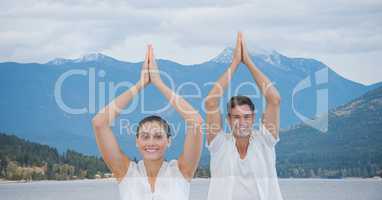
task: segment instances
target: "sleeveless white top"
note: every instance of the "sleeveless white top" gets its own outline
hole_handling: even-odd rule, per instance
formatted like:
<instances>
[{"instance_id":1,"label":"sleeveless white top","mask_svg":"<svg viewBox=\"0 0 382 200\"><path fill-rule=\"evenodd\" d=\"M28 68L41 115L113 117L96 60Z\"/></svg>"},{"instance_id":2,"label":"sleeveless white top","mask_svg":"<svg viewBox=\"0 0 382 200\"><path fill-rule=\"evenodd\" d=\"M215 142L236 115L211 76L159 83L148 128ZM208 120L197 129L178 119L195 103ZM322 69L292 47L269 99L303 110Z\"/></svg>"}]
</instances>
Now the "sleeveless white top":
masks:
<instances>
[{"instance_id":1,"label":"sleeveless white top","mask_svg":"<svg viewBox=\"0 0 382 200\"><path fill-rule=\"evenodd\" d=\"M183 174L180 171L178 165L177 160L172 160L169 162L163 161L162 165L158 173L155 183L154 190L156 191L152 192L151 190L143 160L142 160L137 163L130 161L129 167L125 176L119 184L120 199L123 200L188 200L190 191L190 182L184 178Z\"/></svg>"}]
</instances>

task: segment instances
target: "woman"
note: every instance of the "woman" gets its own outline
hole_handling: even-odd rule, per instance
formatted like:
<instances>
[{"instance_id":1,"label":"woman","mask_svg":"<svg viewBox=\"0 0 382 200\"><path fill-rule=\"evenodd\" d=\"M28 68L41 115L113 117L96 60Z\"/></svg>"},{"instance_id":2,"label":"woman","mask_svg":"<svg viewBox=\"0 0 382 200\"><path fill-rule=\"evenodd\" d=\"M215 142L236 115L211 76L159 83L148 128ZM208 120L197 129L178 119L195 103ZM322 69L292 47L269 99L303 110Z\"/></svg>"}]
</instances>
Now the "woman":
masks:
<instances>
[{"instance_id":1,"label":"woman","mask_svg":"<svg viewBox=\"0 0 382 200\"><path fill-rule=\"evenodd\" d=\"M179 200L188 199L189 195L190 182L198 165L201 153L202 145L202 134L201 129L202 119L199 113L187 102L181 97L176 94L162 82L153 54L153 48L149 44L142 68L140 80L135 85L115 99L95 116L92 121L97 143L106 164L117 179L122 200L153 199ZM157 116L150 116L143 119L138 126L136 136L136 146L144 159L136 163L130 160L121 150L114 136L110 127L113 121L128 104L139 91L150 83L152 83L166 98L169 102L180 114L186 123L187 129L183 151L178 160L164 161L165 152L171 143L170 130L169 126L166 121Z\"/></svg>"}]
</instances>

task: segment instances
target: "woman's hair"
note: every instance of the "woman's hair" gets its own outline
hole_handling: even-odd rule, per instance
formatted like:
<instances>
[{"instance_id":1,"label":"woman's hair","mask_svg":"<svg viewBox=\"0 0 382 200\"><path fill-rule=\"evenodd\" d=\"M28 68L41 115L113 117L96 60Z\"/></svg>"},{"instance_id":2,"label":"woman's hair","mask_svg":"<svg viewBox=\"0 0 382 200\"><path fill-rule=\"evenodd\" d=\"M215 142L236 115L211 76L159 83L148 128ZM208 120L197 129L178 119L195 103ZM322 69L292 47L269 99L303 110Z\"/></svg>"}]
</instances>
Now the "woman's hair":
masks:
<instances>
[{"instance_id":1,"label":"woman's hair","mask_svg":"<svg viewBox=\"0 0 382 200\"><path fill-rule=\"evenodd\" d=\"M142 125L147 122L157 122L161 125L162 125L165 131L168 138L171 137L170 127L166 120L165 120L159 116L153 115L146 117L142 119L139 123L137 128L137 132L136 137L140 136L139 135L139 131Z\"/></svg>"}]
</instances>

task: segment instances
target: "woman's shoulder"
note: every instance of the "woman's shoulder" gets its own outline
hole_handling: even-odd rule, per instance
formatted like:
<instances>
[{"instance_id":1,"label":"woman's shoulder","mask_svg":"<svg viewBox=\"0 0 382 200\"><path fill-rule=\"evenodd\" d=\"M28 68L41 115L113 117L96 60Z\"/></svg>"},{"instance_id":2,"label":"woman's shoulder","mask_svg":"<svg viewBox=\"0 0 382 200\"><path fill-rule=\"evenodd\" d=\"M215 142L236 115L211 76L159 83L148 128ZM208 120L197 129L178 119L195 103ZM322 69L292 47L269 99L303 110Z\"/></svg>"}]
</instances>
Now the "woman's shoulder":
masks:
<instances>
[{"instance_id":1,"label":"woman's shoulder","mask_svg":"<svg viewBox=\"0 0 382 200\"><path fill-rule=\"evenodd\" d=\"M166 165L167 171L171 172L175 172L180 171L178 161L177 159L171 159L173 160L165 161L167 166Z\"/></svg>"},{"instance_id":2,"label":"woman's shoulder","mask_svg":"<svg viewBox=\"0 0 382 200\"><path fill-rule=\"evenodd\" d=\"M174 178L177 178L177 180L182 180L182 182L185 181L185 183L189 183L189 182L185 176L183 174L180 169L178 160L174 159L167 162L167 176Z\"/></svg>"},{"instance_id":3,"label":"woman's shoulder","mask_svg":"<svg viewBox=\"0 0 382 200\"><path fill-rule=\"evenodd\" d=\"M173 174L179 174L180 172L179 164L177 159L173 159L171 160L170 160L166 162L167 164L167 171L171 172Z\"/></svg>"},{"instance_id":4,"label":"woman's shoulder","mask_svg":"<svg viewBox=\"0 0 382 200\"><path fill-rule=\"evenodd\" d=\"M124 181L127 177L132 177L137 176L138 171L139 172L138 166L139 160L137 164L137 162L131 160L129 163L127 170L125 174L118 182L120 183Z\"/></svg>"},{"instance_id":5,"label":"woman's shoulder","mask_svg":"<svg viewBox=\"0 0 382 200\"><path fill-rule=\"evenodd\" d=\"M166 162L168 166L173 166L177 165L178 161L177 159L172 159L168 161L166 161Z\"/></svg>"}]
</instances>

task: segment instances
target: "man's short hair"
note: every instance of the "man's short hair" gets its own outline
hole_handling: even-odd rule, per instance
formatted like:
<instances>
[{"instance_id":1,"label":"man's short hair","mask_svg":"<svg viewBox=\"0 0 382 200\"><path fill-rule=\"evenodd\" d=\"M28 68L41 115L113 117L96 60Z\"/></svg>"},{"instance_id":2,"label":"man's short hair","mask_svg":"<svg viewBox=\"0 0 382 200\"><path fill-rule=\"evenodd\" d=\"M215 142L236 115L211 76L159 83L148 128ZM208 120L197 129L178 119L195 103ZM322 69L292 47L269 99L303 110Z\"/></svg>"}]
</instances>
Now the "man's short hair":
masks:
<instances>
[{"instance_id":1,"label":"man's short hair","mask_svg":"<svg viewBox=\"0 0 382 200\"><path fill-rule=\"evenodd\" d=\"M240 95L236 96L232 96L228 103L227 104L227 111L229 116L231 113L231 109L237 106L246 105L248 105L253 113L255 110L255 106L249 97Z\"/></svg>"},{"instance_id":2,"label":"man's short hair","mask_svg":"<svg viewBox=\"0 0 382 200\"><path fill-rule=\"evenodd\" d=\"M147 122L157 122L161 125L162 125L165 131L168 138L171 137L170 127L166 120L165 120L159 116L153 115L146 117L142 119L139 123L137 128L137 132L136 137L140 136L139 135L139 131L142 125Z\"/></svg>"}]
</instances>

